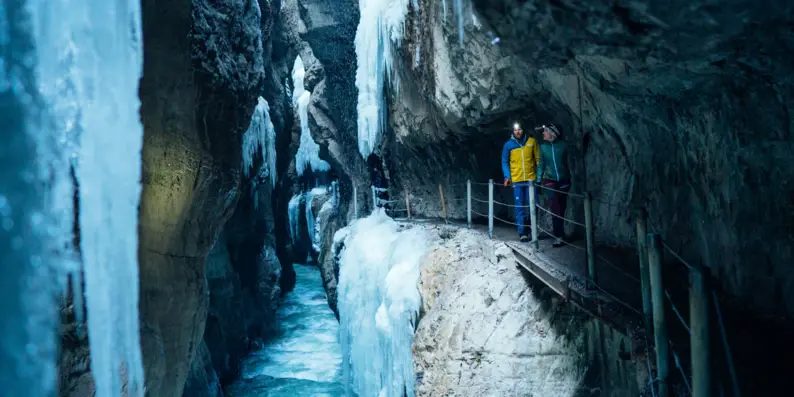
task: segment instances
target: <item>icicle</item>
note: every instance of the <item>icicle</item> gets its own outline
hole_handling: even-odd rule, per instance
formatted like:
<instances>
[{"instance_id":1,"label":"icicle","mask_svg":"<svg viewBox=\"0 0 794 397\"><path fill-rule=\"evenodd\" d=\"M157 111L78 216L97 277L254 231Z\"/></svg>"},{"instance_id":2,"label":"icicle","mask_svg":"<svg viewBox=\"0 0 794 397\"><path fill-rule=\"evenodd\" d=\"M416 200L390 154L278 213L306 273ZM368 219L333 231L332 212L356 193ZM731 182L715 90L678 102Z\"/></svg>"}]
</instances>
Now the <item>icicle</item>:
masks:
<instances>
[{"instance_id":1,"label":"icicle","mask_svg":"<svg viewBox=\"0 0 794 397\"><path fill-rule=\"evenodd\" d=\"M418 286L420 263L428 248L428 235L417 228L398 232L398 225L379 208L371 216L356 221L350 226L342 229L334 235L335 247L344 242L344 248L341 254L338 293L338 304L340 316L340 336L344 356L343 373L348 395L391 397L414 397L414 376L411 349L414 333L414 326L421 302Z\"/></svg>"},{"instance_id":2,"label":"icicle","mask_svg":"<svg viewBox=\"0 0 794 397\"><path fill-rule=\"evenodd\" d=\"M253 163L254 158L257 152L263 153L263 163L269 177L272 186L274 187L277 181L276 164L275 131L269 113L269 106L266 100L259 96L257 105L255 109L248 129L243 136L243 167L245 175L248 176Z\"/></svg>"},{"instance_id":3,"label":"icicle","mask_svg":"<svg viewBox=\"0 0 794 397\"><path fill-rule=\"evenodd\" d=\"M462 45L464 38L464 18L463 16L464 12L463 7L462 0L455 0L455 5L458 23L458 30L459 40Z\"/></svg>"},{"instance_id":4,"label":"icicle","mask_svg":"<svg viewBox=\"0 0 794 397\"><path fill-rule=\"evenodd\" d=\"M446 22L447 20L447 2L446 0L442 0L442 7L443 21Z\"/></svg>"},{"instance_id":5,"label":"icicle","mask_svg":"<svg viewBox=\"0 0 794 397\"><path fill-rule=\"evenodd\" d=\"M358 150L365 159L373 152L385 127L385 87L387 82L391 82L396 88L397 82L392 70L393 62L392 45L400 46L404 35L405 18L408 12L408 0L359 0L360 18L355 40L357 62L356 85L358 89Z\"/></svg>"},{"instance_id":6,"label":"icicle","mask_svg":"<svg viewBox=\"0 0 794 397\"><path fill-rule=\"evenodd\" d=\"M293 99L293 106L297 106L301 129L300 144L296 156L296 169L298 176L302 176L307 167L314 172L324 172L330 170L330 164L319 158L320 147L313 139L309 128L308 115L308 105L310 101L311 92L305 90L304 82L305 74L305 69L301 58L297 57L294 64L293 71L293 80L294 84Z\"/></svg>"},{"instance_id":7,"label":"icicle","mask_svg":"<svg viewBox=\"0 0 794 397\"><path fill-rule=\"evenodd\" d=\"M300 203L302 202L303 196L302 194L295 194L291 199L288 204L288 208L289 228L291 239L293 243L297 243L300 236L299 231L299 221Z\"/></svg>"}]
</instances>

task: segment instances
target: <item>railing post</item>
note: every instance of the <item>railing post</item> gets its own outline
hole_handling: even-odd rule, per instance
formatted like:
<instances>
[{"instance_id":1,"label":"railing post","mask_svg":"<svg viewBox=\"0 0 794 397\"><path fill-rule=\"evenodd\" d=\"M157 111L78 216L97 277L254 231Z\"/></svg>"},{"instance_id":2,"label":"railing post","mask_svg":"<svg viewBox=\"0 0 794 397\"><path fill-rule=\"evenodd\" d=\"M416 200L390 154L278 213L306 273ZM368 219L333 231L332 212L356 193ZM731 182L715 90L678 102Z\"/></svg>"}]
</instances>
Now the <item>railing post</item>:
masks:
<instances>
[{"instance_id":1,"label":"railing post","mask_svg":"<svg viewBox=\"0 0 794 397\"><path fill-rule=\"evenodd\" d=\"M530 181L529 184L529 207L531 226L532 246L536 252L539 248L538 233L537 217L536 208L536 190L535 183Z\"/></svg>"},{"instance_id":2,"label":"railing post","mask_svg":"<svg viewBox=\"0 0 794 397\"><path fill-rule=\"evenodd\" d=\"M373 185L371 185L371 190L373 206L373 211L378 208L377 202L376 187Z\"/></svg>"},{"instance_id":3,"label":"railing post","mask_svg":"<svg viewBox=\"0 0 794 397\"><path fill-rule=\"evenodd\" d=\"M357 192L357 188L354 184L353 189L353 207L354 211L353 218L354 220L358 219L358 207Z\"/></svg>"},{"instance_id":4,"label":"railing post","mask_svg":"<svg viewBox=\"0 0 794 397\"><path fill-rule=\"evenodd\" d=\"M594 243L593 228L592 205L591 196L589 192L586 192L584 197L586 234L586 249L588 272L588 282L587 284L588 288L594 288L597 283L597 277L595 265L595 258Z\"/></svg>"},{"instance_id":5,"label":"railing post","mask_svg":"<svg viewBox=\"0 0 794 397\"><path fill-rule=\"evenodd\" d=\"M698 268L692 268L690 272L690 287L689 298L690 302L691 356L692 378L692 397L710 397L711 386L709 325L709 297L707 292L704 271Z\"/></svg>"},{"instance_id":6,"label":"railing post","mask_svg":"<svg viewBox=\"0 0 794 397\"><path fill-rule=\"evenodd\" d=\"M446 204L444 196L444 192L442 184L439 184L440 199L441 201L442 209L442 213L445 223L447 223L448 222Z\"/></svg>"},{"instance_id":7,"label":"railing post","mask_svg":"<svg viewBox=\"0 0 794 397\"><path fill-rule=\"evenodd\" d=\"M656 355L657 369L657 373L659 397L669 397L668 385L669 365L669 344L665 318L664 303L664 289L662 277L662 243L660 235L651 233L647 238L648 257L652 297L653 317Z\"/></svg>"},{"instance_id":8,"label":"railing post","mask_svg":"<svg viewBox=\"0 0 794 397\"><path fill-rule=\"evenodd\" d=\"M467 180L467 222L468 228L472 228L472 211L471 213L472 208L471 201L472 203L471 196L471 180Z\"/></svg>"},{"instance_id":9,"label":"railing post","mask_svg":"<svg viewBox=\"0 0 794 397\"><path fill-rule=\"evenodd\" d=\"M408 219L412 219L410 204L408 192L408 190L406 187L404 190L405 204L406 206Z\"/></svg>"},{"instance_id":10,"label":"railing post","mask_svg":"<svg viewBox=\"0 0 794 397\"><path fill-rule=\"evenodd\" d=\"M489 179L488 207L488 228L489 238L493 238L494 202L493 203L494 184L493 179Z\"/></svg>"},{"instance_id":11,"label":"railing post","mask_svg":"<svg viewBox=\"0 0 794 397\"><path fill-rule=\"evenodd\" d=\"M652 307L651 298L650 277L648 265L648 253L646 240L647 226L647 213L643 207L637 210L636 219L636 228L637 248L639 260L640 277L641 281L642 299L645 327L646 334L649 339L652 334Z\"/></svg>"}]
</instances>

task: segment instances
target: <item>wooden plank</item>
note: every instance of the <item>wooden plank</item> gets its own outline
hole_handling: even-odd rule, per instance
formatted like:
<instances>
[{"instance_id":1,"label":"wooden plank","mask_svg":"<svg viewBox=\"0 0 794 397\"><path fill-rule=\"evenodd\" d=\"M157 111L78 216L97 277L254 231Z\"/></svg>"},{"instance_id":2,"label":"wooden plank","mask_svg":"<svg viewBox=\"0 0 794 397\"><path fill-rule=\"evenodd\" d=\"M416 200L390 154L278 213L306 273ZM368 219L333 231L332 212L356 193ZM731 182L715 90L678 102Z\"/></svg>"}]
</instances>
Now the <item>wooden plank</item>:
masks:
<instances>
[{"instance_id":1,"label":"wooden plank","mask_svg":"<svg viewBox=\"0 0 794 397\"><path fill-rule=\"evenodd\" d=\"M518 263L531 274L552 290L561 296L567 301L580 309L592 317L606 324L621 334L628 336L631 328L636 321L629 316L624 315L620 309L618 303L609 304L604 302L599 299L594 299L584 296L575 290L569 287L568 280L564 281L558 279L532 261L520 251L508 244L512 251Z\"/></svg>"}]
</instances>

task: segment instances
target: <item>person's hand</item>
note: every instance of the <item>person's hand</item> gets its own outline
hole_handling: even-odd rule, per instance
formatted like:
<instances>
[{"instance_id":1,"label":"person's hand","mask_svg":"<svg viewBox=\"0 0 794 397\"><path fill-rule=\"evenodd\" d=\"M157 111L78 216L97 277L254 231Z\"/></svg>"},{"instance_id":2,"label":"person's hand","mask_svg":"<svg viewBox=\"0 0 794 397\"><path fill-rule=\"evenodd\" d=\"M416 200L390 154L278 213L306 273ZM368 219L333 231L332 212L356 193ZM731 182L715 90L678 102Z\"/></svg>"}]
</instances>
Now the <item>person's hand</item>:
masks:
<instances>
[{"instance_id":1,"label":"person's hand","mask_svg":"<svg viewBox=\"0 0 794 397\"><path fill-rule=\"evenodd\" d=\"M504 186L507 187L510 183L511 180L509 179L505 179L504 182Z\"/></svg>"}]
</instances>

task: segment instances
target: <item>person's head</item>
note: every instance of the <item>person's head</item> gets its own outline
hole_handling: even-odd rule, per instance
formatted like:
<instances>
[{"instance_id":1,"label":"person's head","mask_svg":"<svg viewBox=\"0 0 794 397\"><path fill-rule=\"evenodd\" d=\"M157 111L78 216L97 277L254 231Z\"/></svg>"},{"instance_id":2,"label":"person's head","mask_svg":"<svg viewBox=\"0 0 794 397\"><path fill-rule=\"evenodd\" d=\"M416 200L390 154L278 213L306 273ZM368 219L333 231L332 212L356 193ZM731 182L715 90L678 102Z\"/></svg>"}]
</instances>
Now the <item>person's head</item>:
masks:
<instances>
[{"instance_id":1,"label":"person's head","mask_svg":"<svg viewBox=\"0 0 794 397\"><path fill-rule=\"evenodd\" d=\"M546 141L554 142L552 141L556 140L559 136L559 130L553 125L544 125L541 127L543 131L543 139Z\"/></svg>"},{"instance_id":2,"label":"person's head","mask_svg":"<svg viewBox=\"0 0 794 397\"><path fill-rule=\"evenodd\" d=\"M517 139L520 140L524 137L524 132L520 124L520 123L517 122L513 124L512 132L512 136Z\"/></svg>"}]
</instances>

